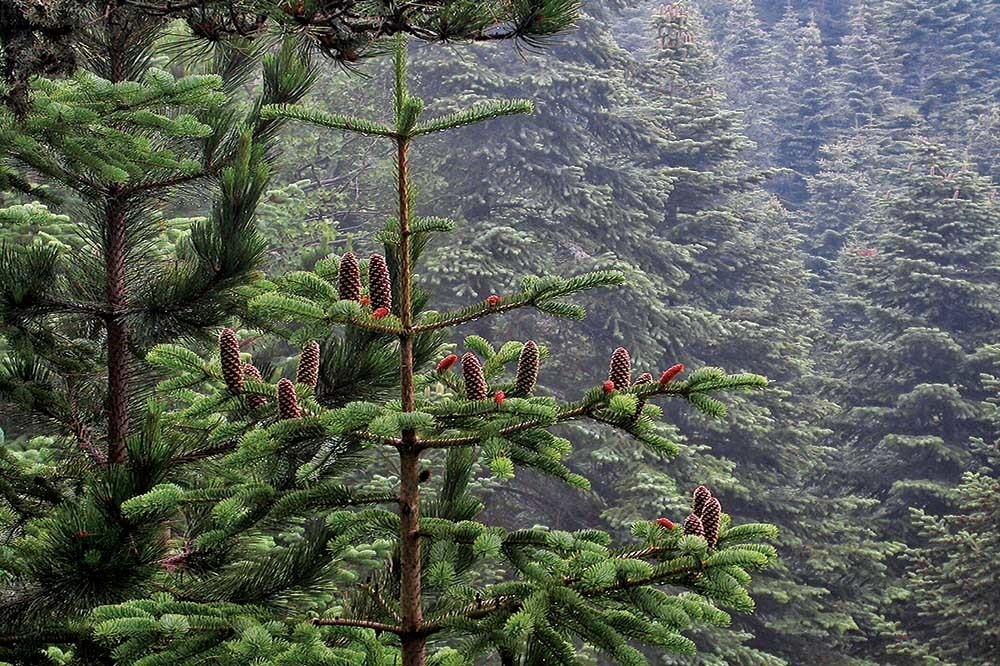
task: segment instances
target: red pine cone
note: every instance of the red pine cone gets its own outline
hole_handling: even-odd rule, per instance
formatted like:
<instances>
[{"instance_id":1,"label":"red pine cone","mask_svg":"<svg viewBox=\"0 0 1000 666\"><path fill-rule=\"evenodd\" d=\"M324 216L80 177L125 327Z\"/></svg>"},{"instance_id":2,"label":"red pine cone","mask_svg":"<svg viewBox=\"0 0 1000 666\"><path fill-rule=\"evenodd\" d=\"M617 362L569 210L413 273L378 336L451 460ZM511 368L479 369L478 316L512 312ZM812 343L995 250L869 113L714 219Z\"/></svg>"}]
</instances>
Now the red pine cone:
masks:
<instances>
[{"instance_id":1,"label":"red pine cone","mask_svg":"<svg viewBox=\"0 0 1000 666\"><path fill-rule=\"evenodd\" d=\"M503 391L496 391L494 394L494 400L497 406L502 406L506 396Z\"/></svg>"},{"instance_id":2,"label":"red pine cone","mask_svg":"<svg viewBox=\"0 0 1000 666\"><path fill-rule=\"evenodd\" d=\"M278 381L277 388L278 416L279 420L297 419L301 417L301 410L298 404L294 385L288 378L283 378Z\"/></svg>"},{"instance_id":3,"label":"red pine cone","mask_svg":"<svg viewBox=\"0 0 1000 666\"><path fill-rule=\"evenodd\" d=\"M255 366L250 363L243 364L243 370L245 377L252 379L259 382L263 382L263 378L260 372ZM257 394L251 394L247 399L249 406L253 409L258 409L267 404L268 400L265 396Z\"/></svg>"},{"instance_id":4,"label":"red pine cone","mask_svg":"<svg viewBox=\"0 0 1000 666\"><path fill-rule=\"evenodd\" d=\"M385 317L389 314L389 310L384 307L380 307L372 312L372 316L377 319L380 319Z\"/></svg>"},{"instance_id":5,"label":"red pine cone","mask_svg":"<svg viewBox=\"0 0 1000 666\"><path fill-rule=\"evenodd\" d=\"M536 385L539 368L539 350L537 344L533 341L529 340L524 344L519 357L516 371L515 386L519 393L526 395L530 395Z\"/></svg>"},{"instance_id":6,"label":"red pine cone","mask_svg":"<svg viewBox=\"0 0 1000 666\"><path fill-rule=\"evenodd\" d=\"M721 521L722 508L718 498L712 497L706 504L701 515L701 520L703 527L706 540L710 546L715 546L718 540Z\"/></svg>"},{"instance_id":7,"label":"red pine cone","mask_svg":"<svg viewBox=\"0 0 1000 666\"><path fill-rule=\"evenodd\" d=\"M666 529L671 530L675 529L676 525L670 520L666 518L660 518L656 520L656 524Z\"/></svg>"},{"instance_id":8,"label":"red pine cone","mask_svg":"<svg viewBox=\"0 0 1000 666\"><path fill-rule=\"evenodd\" d=\"M705 536L705 531L701 519L696 514L692 513L685 520L683 524L683 531L685 535Z\"/></svg>"},{"instance_id":9,"label":"red pine cone","mask_svg":"<svg viewBox=\"0 0 1000 666\"><path fill-rule=\"evenodd\" d=\"M486 298L486 302L490 307L494 307L498 305L500 301L500 297L494 294L492 294Z\"/></svg>"},{"instance_id":10,"label":"red pine cone","mask_svg":"<svg viewBox=\"0 0 1000 666\"><path fill-rule=\"evenodd\" d=\"M684 371L685 368L683 364L676 364L663 372L659 380L659 384L662 386L666 386L679 374Z\"/></svg>"},{"instance_id":11,"label":"red pine cone","mask_svg":"<svg viewBox=\"0 0 1000 666\"><path fill-rule=\"evenodd\" d=\"M458 360L458 356L455 354L450 354L443 359L437 364L436 368L436 372L441 373L446 371Z\"/></svg>"},{"instance_id":12,"label":"red pine cone","mask_svg":"<svg viewBox=\"0 0 1000 666\"><path fill-rule=\"evenodd\" d=\"M239 341L234 329L225 328L220 332L219 339L222 372L225 382L230 392L237 394L241 392L244 382L243 371L239 348Z\"/></svg>"},{"instance_id":13,"label":"red pine cone","mask_svg":"<svg viewBox=\"0 0 1000 666\"><path fill-rule=\"evenodd\" d=\"M337 286L339 299L357 301L360 299L362 283L360 269L355 255L351 252L347 252L343 256L340 263L338 275L338 282Z\"/></svg>"},{"instance_id":14,"label":"red pine cone","mask_svg":"<svg viewBox=\"0 0 1000 666\"><path fill-rule=\"evenodd\" d=\"M615 387L623 389L627 388L631 386L631 359L628 350L623 347L615 349L610 359L608 379L614 383Z\"/></svg>"},{"instance_id":15,"label":"red pine cone","mask_svg":"<svg viewBox=\"0 0 1000 666\"><path fill-rule=\"evenodd\" d=\"M369 269L369 285L370 303L375 310L383 309L390 310L392 303L392 295L390 275L384 256L376 254L370 256Z\"/></svg>"},{"instance_id":16,"label":"red pine cone","mask_svg":"<svg viewBox=\"0 0 1000 666\"><path fill-rule=\"evenodd\" d=\"M609 393L615 390L615 384L612 380L607 380L602 384L602 388L605 393Z\"/></svg>"},{"instance_id":17,"label":"red pine cone","mask_svg":"<svg viewBox=\"0 0 1000 666\"><path fill-rule=\"evenodd\" d=\"M299 358L296 378L296 382L309 386L315 390L318 383L318 378L320 362L320 348L318 342L314 340L310 340L305 344Z\"/></svg>"},{"instance_id":18,"label":"red pine cone","mask_svg":"<svg viewBox=\"0 0 1000 666\"><path fill-rule=\"evenodd\" d=\"M707 503L713 496L709 489L705 485L701 485L693 492L693 501L692 512L702 517L705 506Z\"/></svg>"},{"instance_id":19,"label":"red pine cone","mask_svg":"<svg viewBox=\"0 0 1000 666\"><path fill-rule=\"evenodd\" d=\"M487 398L488 388L480 361L472 352L464 354L461 361L466 391L466 396L468 400L473 401L485 400Z\"/></svg>"}]
</instances>

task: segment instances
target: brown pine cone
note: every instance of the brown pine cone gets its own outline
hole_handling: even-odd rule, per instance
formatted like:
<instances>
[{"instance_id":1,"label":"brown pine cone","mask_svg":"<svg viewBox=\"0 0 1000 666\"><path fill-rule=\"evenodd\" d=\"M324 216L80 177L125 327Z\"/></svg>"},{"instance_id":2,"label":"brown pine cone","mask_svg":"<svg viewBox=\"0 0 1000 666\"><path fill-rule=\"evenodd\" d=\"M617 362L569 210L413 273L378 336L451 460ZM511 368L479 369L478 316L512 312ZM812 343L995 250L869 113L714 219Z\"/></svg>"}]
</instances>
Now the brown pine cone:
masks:
<instances>
[{"instance_id":1,"label":"brown pine cone","mask_svg":"<svg viewBox=\"0 0 1000 666\"><path fill-rule=\"evenodd\" d=\"M244 377L263 383L263 378L258 368L250 363L246 363L243 366ZM265 396L257 394L251 394L247 399L249 406L253 409L258 409L267 404L268 400Z\"/></svg>"},{"instance_id":2,"label":"brown pine cone","mask_svg":"<svg viewBox=\"0 0 1000 666\"><path fill-rule=\"evenodd\" d=\"M375 310L382 308L391 311L392 303L392 290L389 270L384 257L378 254L373 254L370 259L369 268L369 291L371 307Z\"/></svg>"},{"instance_id":3,"label":"brown pine cone","mask_svg":"<svg viewBox=\"0 0 1000 666\"><path fill-rule=\"evenodd\" d=\"M701 516L701 520L703 527L706 540L710 546L715 546L718 540L721 521L722 508L718 498L712 497L706 503Z\"/></svg>"},{"instance_id":4,"label":"brown pine cone","mask_svg":"<svg viewBox=\"0 0 1000 666\"><path fill-rule=\"evenodd\" d=\"M320 362L320 348L318 342L314 340L310 340L304 346L299 358L296 378L296 382L310 386L314 391L317 386Z\"/></svg>"},{"instance_id":5,"label":"brown pine cone","mask_svg":"<svg viewBox=\"0 0 1000 666\"><path fill-rule=\"evenodd\" d=\"M705 536L705 531L701 519L696 514L692 513L685 520L683 526L684 535Z\"/></svg>"},{"instance_id":6,"label":"brown pine cone","mask_svg":"<svg viewBox=\"0 0 1000 666\"><path fill-rule=\"evenodd\" d=\"M221 366L224 380L230 392L238 395L242 391L244 381L242 363L240 358L239 341L235 331L229 328L224 328L219 334L219 342L221 361Z\"/></svg>"},{"instance_id":7,"label":"brown pine cone","mask_svg":"<svg viewBox=\"0 0 1000 666\"><path fill-rule=\"evenodd\" d=\"M700 517L703 513L705 507L708 501L713 497L707 486L701 485L693 492L693 506L692 511Z\"/></svg>"},{"instance_id":8,"label":"brown pine cone","mask_svg":"<svg viewBox=\"0 0 1000 666\"><path fill-rule=\"evenodd\" d=\"M488 386L485 379L482 366L480 360L471 352L464 354L461 360L467 399L472 401L485 400L488 394Z\"/></svg>"},{"instance_id":9,"label":"brown pine cone","mask_svg":"<svg viewBox=\"0 0 1000 666\"><path fill-rule=\"evenodd\" d=\"M633 386L638 386L650 383L652 384L653 378L651 373L646 372L640 375L633 384ZM636 411L634 415L634 419L638 419L641 415L646 403L645 399L638 399L637 404Z\"/></svg>"},{"instance_id":10,"label":"brown pine cone","mask_svg":"<svg viewBox=\"0 0 1000 666\"><path fill-rule=\"evenodd\" d=\"M608 380L614 382L614 388L620 390L626 389L631 386L631 359L628 350L623 347L618 347L612 354L609 366Z\"/></svg>"},{"instance_id":11,"label":"brown pine cone","mask_svg":"<svg viewBox=\"0 0 1000 666\"><path fill-rule=\"evenodd\" d=\"M530 395L534 389L537 379L539 368L539 350L537 344L533 341L529 340L524 344L519 357L516 372L515 386L519 393L525 395Z\"/></svg>"},{"instance_id":12,"label":"brown pine cone","mask_svg":"<svg viewBox=\"0 0 1000 666\"><path fill-rule=\"evenodd\" d=\"M355 256L352 252L348 252L343 255L339 266L337 290L338 288L338 296L340 300L346 300L359 301L361 294L361 275L359 266Z\"/></svg>"},{"instance_id":13,"label":"brown pine cone","mask_svg":"<svg viewBox=\"0 0 1000 666\"><path fill-rule=\"evenodd\" d=\"M277 388L278 416L279 420L297 419L301 417L301 410L298 405L294 384L288 378L283 378L278 381Z\"/></svg>"}]
</instances>

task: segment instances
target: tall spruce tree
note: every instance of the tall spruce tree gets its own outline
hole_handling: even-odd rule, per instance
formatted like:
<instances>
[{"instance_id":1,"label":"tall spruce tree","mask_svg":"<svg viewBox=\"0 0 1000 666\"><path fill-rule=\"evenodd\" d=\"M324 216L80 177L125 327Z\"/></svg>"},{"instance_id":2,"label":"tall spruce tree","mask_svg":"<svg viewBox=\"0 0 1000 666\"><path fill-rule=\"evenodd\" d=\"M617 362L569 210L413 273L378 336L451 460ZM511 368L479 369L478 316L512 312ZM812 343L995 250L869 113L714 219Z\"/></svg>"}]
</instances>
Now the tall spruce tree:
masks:
<instances>
[{"instance_id":1,"label":"tall spruce tree","mask_svg":"<svg viewBox=\"0 0 1000 666\"><path fill-rule=\"evenodd\" d=\"M528 307L553 316L578 317L582 309L564 300L583 290L620 283L623 275L607 270L567 277L528 277L520 287L449 312L426 311L414 268L430 236L450 229L446 220L415 215L410 150L424 136L529 110L527 101L482 101L461 111L423 120L423 103L407 91L404 43L396 46L393 115L388 123L284 105L266 108L267 116L299 119L323 127L381 137L396 149L396 214L379 236L385 251L362 263L351 253L321 261L314 272L296 272L278 279L252 300L250 308L261 324L303 345L294 382L284 377L273 386L241 358L239 337L230 328L221 332L219 361L206 362L180 346L160 345L149 360L178 372L160 387L173 393L185 408L168 418L194 458L224 454L216 480L191 478L189 487L164 483L122 508L129 516L175 517L178 552L165 562L161 585L172 593L97 610L97 634L122 662L236 663L250 655L279 663L466 664L491 652L504 664L575 664L578 642L597 649L621 664L647 663L633 641L674 653L694 650L680 631L692 624L726 621L720 606L749 610L748 572L769 562L774 550L758 540L774 533L766 524L733 525L709 490L699 487L684 525L664 519L637 521L630 545L613 548L611 536L594 529L569 532L538 527L506 529L477 521L483 507L471 490L481 468L504 480L520 469L532 469L583 489L589 484L562 463L570 442L548 432L551 426L582 419L614 428L662 454L675 448L653 426L661 411L646 401L660 395L682 397L711 415L725 412L711 392L763 386L762 377L703 368L681 380L675 367L649 382L632 382L632 361L624 347L613 352L608 378L596 377L577 399L566 402L534 394L543 351L533 342L508 342L496 348L478 335L465 338L466 353L427 363L441 353L439 333L458 325ZM391 476L350 478L351 459L380 451L392 452ZM381 403L356 399L360 395L385 396L385 376L398 380L399 399ZM368 576L362 585L349 571Z\"/></svg>"}]
</instances>

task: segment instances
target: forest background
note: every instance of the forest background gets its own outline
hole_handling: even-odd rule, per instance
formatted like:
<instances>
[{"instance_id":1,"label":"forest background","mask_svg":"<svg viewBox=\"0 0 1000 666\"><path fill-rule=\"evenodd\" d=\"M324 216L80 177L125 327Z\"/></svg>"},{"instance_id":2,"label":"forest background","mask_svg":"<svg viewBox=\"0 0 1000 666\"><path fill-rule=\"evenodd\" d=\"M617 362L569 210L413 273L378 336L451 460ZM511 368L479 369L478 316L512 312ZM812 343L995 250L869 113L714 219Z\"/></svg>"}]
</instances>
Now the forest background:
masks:
<instances>
[{"instance_id":1,"label":"forest background","mask_svg":"<svg viewBox=\"0 0 1000 666\"><path fill-rule=\"evenodd\" d=\"M552 321L521 314L503 321L503 334L565 349L540 381L556 397L572 393L580 367L624 344L637 362L653 367L715 365L768 376L771 389L732 398L725 422L666 409L681 456L668 464L623 440L577 427L569 467L595 481L590 493L574 493L540 475L516 486L492 486L489 512L500 522L545 523L568 531L600 523L612 531L665 514L683 517L692 480L708 479L734 520L777 524L780 563L758 576L752 587L758 610L727 629L700 630L697 657L662 656L663 664L750 665L996 664L1000 630L992 616L1000 605L1000 582L991 563L1000 559L1000 490L995 399L1000 359L1000 213L994 180L1000 173L1000 3L903 0L804 1L696 0L674 4L586 2L578 27L541 53L477 46L412 46L414 89L457 106L494 95L535 100L538 111L529 124L514 118L442 138L415 159L422 215L454 217L460 225L448 243L428 247L424 283L442 309L512 289L515 276L542 271L564 275L615 268L629 276L624 293L584 299L591 316L582 322ZM382 225L394 156L369 140L283 127L278 167L257 218L268 244L267 273L313 267L330 253L376 251L367 238ZM333 112L383 108L392 91L384 66L347 58L342 69L326 68L305 99ZM65 243L59 220L15 221L2 228L6 239L41 233ZM29 455L32 432L13 423L5 428L10 449ZM277 344L265 353L271 366L287 364L297 352ZM179 218L206 214L194 201L172 212ZM474 330L488 339L499 332L483 319Z\"/></svg>"}]
</instances>

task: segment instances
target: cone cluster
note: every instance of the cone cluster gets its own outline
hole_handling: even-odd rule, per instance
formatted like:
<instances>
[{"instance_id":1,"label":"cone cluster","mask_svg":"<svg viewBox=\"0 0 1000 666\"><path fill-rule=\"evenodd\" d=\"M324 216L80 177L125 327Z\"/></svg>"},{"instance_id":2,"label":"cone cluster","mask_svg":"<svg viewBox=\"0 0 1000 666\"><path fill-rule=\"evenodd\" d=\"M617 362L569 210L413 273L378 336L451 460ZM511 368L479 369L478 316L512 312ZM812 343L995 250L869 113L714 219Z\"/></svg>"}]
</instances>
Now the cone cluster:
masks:
<instances>
[{"instance_id":1,"label":"cone cluster","mask_svg":"<svg viewBox=\"0 0 1000 666\"><path fill-rule=\"evenodd\" d=\"M317 386L318 382L320 359L320 348L318 342L314 340L310 340L303 348L299 358L296 377L296 382L307 385L315 390Z\"/></svg>"},{"instance_id":2,"label":"cone cluster","mask_svg":"<svg viewBox=\"0 0 1000 666\"><path fill-rule=\"evenodd\" d=\"M391 281L388 267L384 255L374 254L370 257L369 268L369 291L371 307L376 310L383 308L391 311L392 303Z\"/></svg>"},{"instance_id":3,"label":"cone cluster","mask_svg":"<svg viewBox=\"0 0 1000 666\"><path fill-rule=\"evenodd\" d=\"M361 294L361 289L362 285L360 268L355 255L351 252L347 252L342 256L339 267L337 288L338 292L338 299L345 300L359 301Z\"/></svg>"},{"instance_id":4,"label":"cone cluster","mask_svg":"<svg viewBox=\"0 0 1000 666\"><path fill-rule=\"evenodd\" d=\"M684 534L691 534L704 537L710 547L714 547L718 541L721 524L722 507L718 499L713 496L707 487L700 485L693 494L692 512L684 522ZM689 531L689 522L692 527Z\"/></svg>"},{"instance_id":5,"label":"cone cluster","mask_svg":"<svg viewBox=\"0 0 1000 666\"><path fill-rule=\"evenodd\" d=\"M462 356L461 361L467 399L471 401L486 400L488 393L488 387L480 360L473 353L469 352Z\"/></svg>"},{"instance_id":6,"label":"cone cluster","mask_svg":"<svg viewBox=\"0 0 1000 666\"><path fill-rule=\"evenodd\" d=\"M277 408L279 420L297 419L301 417L301 410L298 403L294 385L288 378L282 378L277 385Z\"/></svg>"},{"instance_id":7,"label":"cone cluster","mask_svg":"<svg viewBox=\"0 0 1000 666\"><path fill-rule=\"evenodd\" d=\"M242 391L244 381L243 368L240 356L238 337L233 329L225 328L220 332L219 341L222 373L225 382L230 392L237 394Z\"/></svg>"},{"instance_id":8,"label":"cone cluster","mask_svg":"<svg viewBox=\"0 0 1000 666\"><path fill-rule=\"evenodd\" d=\"M539 366L539 350L537 344L533 341L529 340L524 344L519 357L516 372L515 385L518 392L524 395L530 395L534 388L537 381Z\"/></svg>"}]
</instances>

